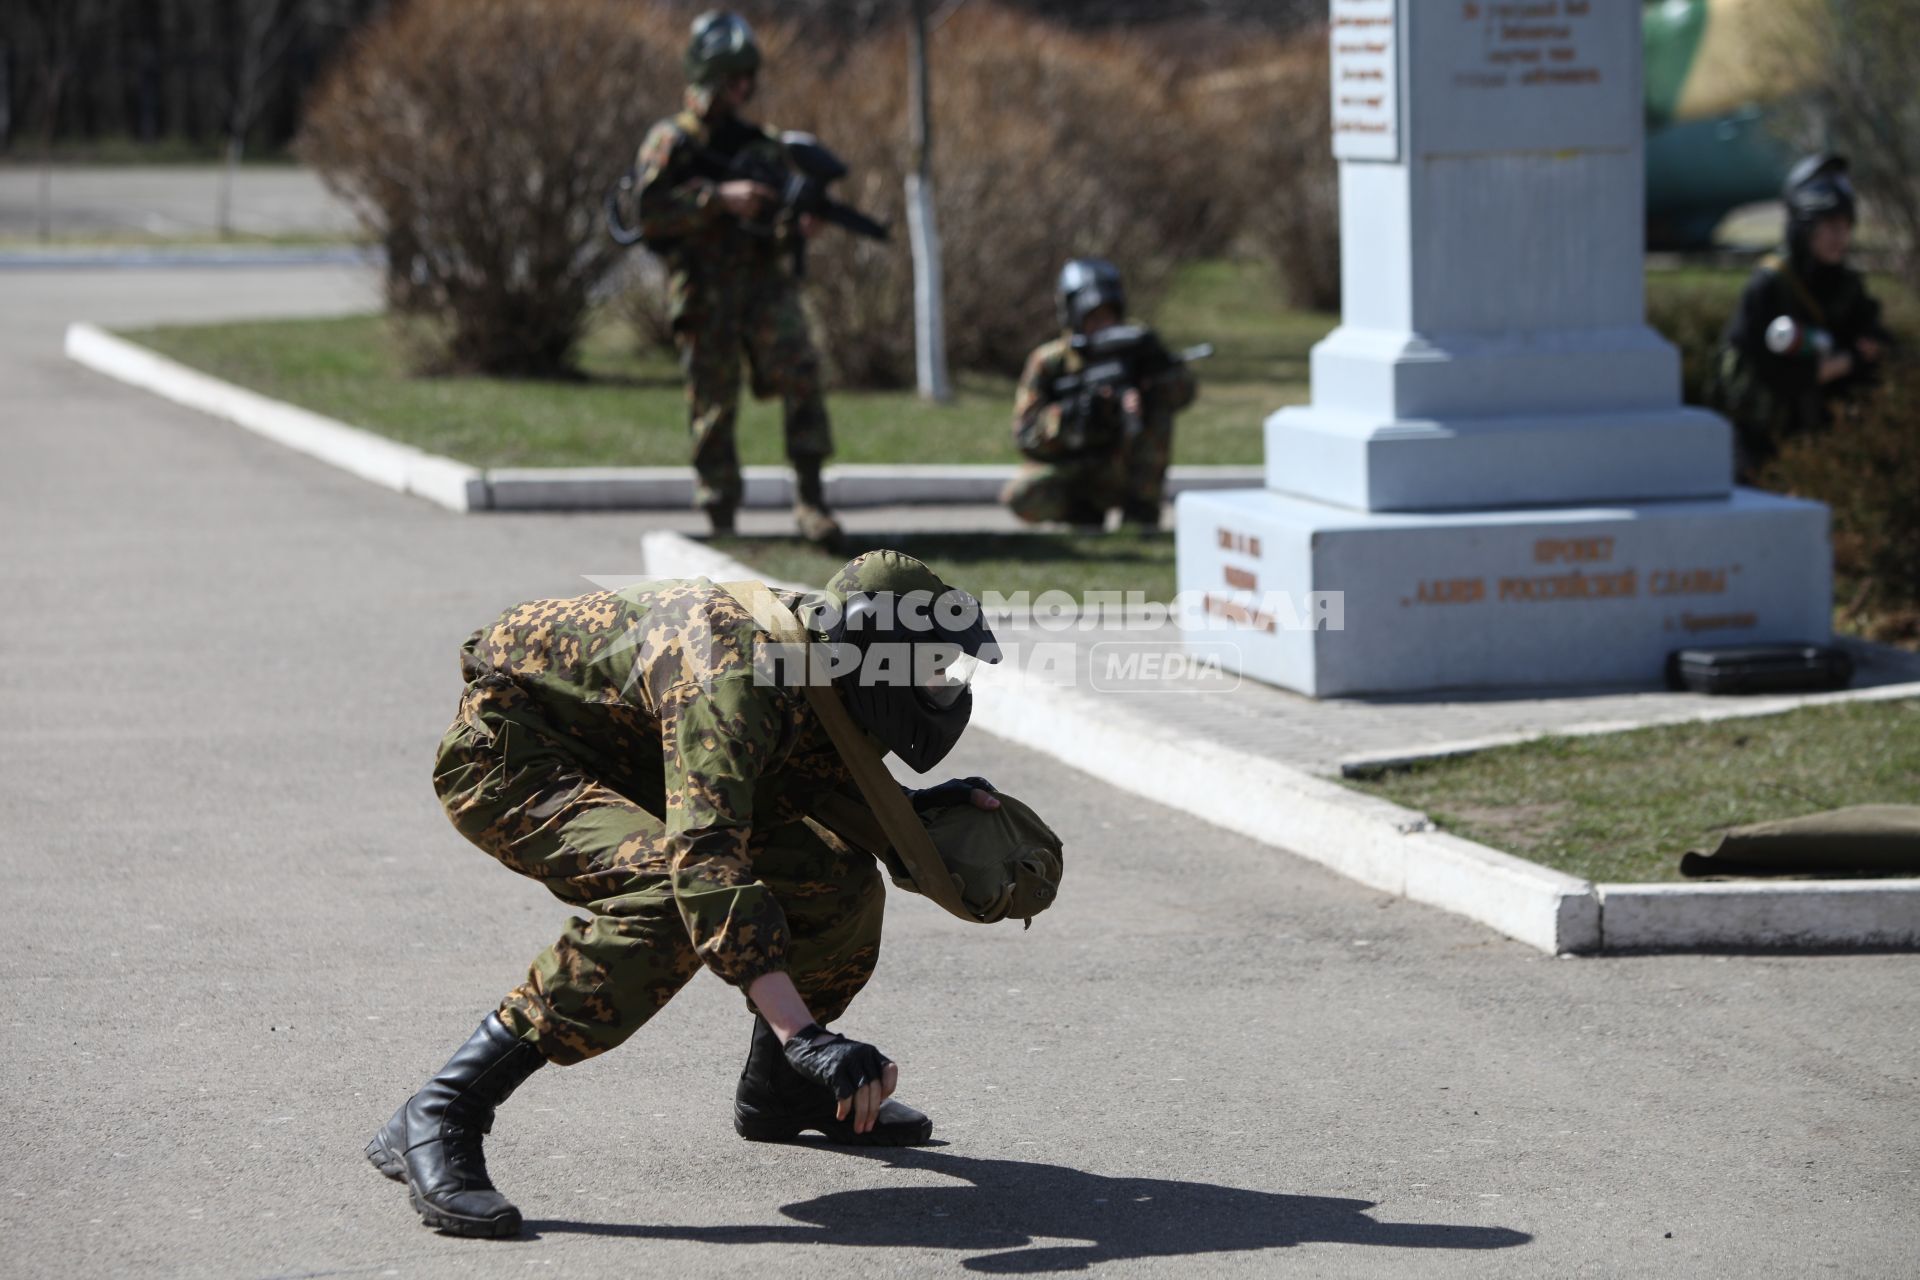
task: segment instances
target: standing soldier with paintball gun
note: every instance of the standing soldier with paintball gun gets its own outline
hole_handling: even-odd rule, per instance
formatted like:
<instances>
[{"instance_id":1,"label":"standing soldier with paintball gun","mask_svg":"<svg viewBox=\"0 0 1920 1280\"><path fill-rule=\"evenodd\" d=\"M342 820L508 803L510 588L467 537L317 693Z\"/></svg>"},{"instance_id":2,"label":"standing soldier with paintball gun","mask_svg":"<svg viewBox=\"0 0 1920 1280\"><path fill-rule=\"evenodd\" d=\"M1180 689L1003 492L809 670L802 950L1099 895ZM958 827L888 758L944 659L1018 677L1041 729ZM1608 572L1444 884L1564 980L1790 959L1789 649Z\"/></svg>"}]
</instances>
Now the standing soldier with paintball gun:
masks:
<instances>
[{"instance_id":1,"label":"standing soldier with paintball gun","mask_svg":"<svg viewBox=\"0 0 1920 1280\"><path fill-rule=\"evenodd\" d=\"M1124 524L1146 532L1159 529L1175 412L1193 402L1197 387L1186 363L1212 354L1206 345L1175 355L1145 326L1124 324L1125 296L1119 271L1104 259L1073 259L1063 267L1056 288L1056 305L1064 333L1031 352L1018 386L1013 418L1014 442L1028 462L1003 491L1002 500L1022 521L1062 521L1079 528L1101 530L1108 510L1118 505Z\"/></svg>"},{"instance_id":2,"label":"standing soldier with paintball gun","mask_svg":"<svg viewBox=\"0 0 1920 1280\"><path fill-rule=\"evenodd\" d=\"M866 235L885 235L884 229L819 196L820 187L845 170L825 149L799 135L783 136L742 119L738 114L754 93L761 54L749 25L735 14L715 11L696 18L684 60L689 83L683 111L651 128L641 148L633 180L639 237L667 263L671 323L687 385L697 504L708 513L715 533L731 533L742 496L742 479L734 437L743 350L750 365L755 397L782 396L787 453L795 470L795 514L801 534L814 543L833 543L841 532L824 499L821 468L832 447L830 424L820 387L820 367L797 293L801 238L812 234L822 212Z\"/></svg>"}]
</instances>

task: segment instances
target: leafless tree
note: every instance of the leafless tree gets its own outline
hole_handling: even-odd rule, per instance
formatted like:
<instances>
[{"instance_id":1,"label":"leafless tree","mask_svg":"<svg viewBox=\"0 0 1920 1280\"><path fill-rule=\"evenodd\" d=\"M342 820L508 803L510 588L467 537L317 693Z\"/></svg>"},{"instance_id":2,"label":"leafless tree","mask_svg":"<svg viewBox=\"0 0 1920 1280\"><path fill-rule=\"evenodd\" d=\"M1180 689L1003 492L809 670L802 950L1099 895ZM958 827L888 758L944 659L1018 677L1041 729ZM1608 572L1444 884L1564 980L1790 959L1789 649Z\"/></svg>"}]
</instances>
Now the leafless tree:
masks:
<instances>
[{"instance_id":1,"label":"leafless tree","mask_svg":"<svg viewBox=\"0 0 1920 1280\"><path fill-rule=\"evenodd\" d=\"M1911 0L1795 0L1770 10L1772 55L1783 66L1803 67L1810 56L1818 66L1813 91L1795 98L1787 116L1790 138L1804 149L1828 149L1849 155L1861 194L1878 220L1891 232L1902 275L1910 285L1920 289L1920 78L1920 7Z\"/></svg>"},{"instance_id":2,"label":"leafless tree","mask_svg":"<svg viewBox=\"0 0 1920 1280\"><path fill-rule=\"evenodd\" d=\"M40 239L49 240L52 234L51 194L53 144L62 98L77 65L85 41L114 15L122 0L21 0L21 12L37 30L42 94L41 111L41 167L38 194L37 228Z\"/></svg>"},{"instance_id":3,"label":"leafless tree","mask_svg":"<svg viewBox=\"0 0 1920 1280\"><path fill-rule=\"evenodd\" d=\"M232 194L235 175L243 158L247 137L257 119L268 78L278 70L299 30L304 7L299 0L237 0L239 22L233 34L233 63L227 102L225 160L219 183L216 224L222 239L232 234Z\"/></svg>"}]
</instances>

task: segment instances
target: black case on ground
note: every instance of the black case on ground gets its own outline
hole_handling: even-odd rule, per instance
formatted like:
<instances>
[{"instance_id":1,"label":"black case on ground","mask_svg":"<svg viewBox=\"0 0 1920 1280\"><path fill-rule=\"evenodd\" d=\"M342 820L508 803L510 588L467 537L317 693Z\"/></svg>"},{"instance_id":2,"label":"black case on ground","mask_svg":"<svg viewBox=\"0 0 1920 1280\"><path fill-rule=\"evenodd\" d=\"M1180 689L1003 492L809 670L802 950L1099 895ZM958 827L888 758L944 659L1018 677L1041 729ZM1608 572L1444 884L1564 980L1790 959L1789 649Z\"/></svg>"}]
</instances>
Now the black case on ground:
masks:
<instances>
[{"instance_id":1,"label":"black case on ground","mask_svg":"<svg viewBox=\"0 0 1920 1280\"><path fill-rule=\"evenodd\" d=\"M1679 649L1669 654L1666 675L1668 687L1712 694L1824 691L1843 689L1851 682L1854 668L1850 655L1836 647L1791 643Z\"/></svg>"}]
</instances>

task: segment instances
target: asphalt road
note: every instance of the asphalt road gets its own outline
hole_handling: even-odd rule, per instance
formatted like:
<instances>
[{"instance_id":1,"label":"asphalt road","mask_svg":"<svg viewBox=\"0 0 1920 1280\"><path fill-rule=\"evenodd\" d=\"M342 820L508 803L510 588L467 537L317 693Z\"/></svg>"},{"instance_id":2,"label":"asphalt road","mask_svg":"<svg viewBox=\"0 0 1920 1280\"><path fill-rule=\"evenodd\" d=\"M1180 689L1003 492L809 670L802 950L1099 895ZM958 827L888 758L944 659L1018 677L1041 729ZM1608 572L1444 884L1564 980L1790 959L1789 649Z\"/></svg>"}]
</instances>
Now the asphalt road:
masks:
<instances>
[{"instance_id":1,"label":"asphalt road","mask_svg":"<svg viewBox=\"0 0 1920 1280\"><path fill-rule=\"evenodd\" d=\"M216 165L84 166L55 165L45 191L52 234L55 238L211 236L217 232L222 168ZM289 166L242 166L232 181L231 230L253 236L349 236L357 227L349 206L330 193L313 171ZM0 164L0 237L36 237L40 228L43 174L38 163Z\"/></svg>"},{"instance_id":2,"label":"asphalt road","mask_svg":"<svg viewBox=\"0 0 1920 1280\"><path fill-rule=\"evenodd\" d=\"M903 1062L902 1095L934 1115L943 1147L884 1155L741 1144L727 1118L748 1024L735 995L703 977L633 1043L586 1066L539 1072L503 1110L489 1148L496 1177L528 1213L528 1237L498 1244L435 1237L359 1155L367 1135L470 1029L557 930L565 909L462 842L437 811L426 769L457 692L454 652L467 632L510 601L586 589L581 576L633 567L645 521L636 517L457 516L384 491L69 365L57 355L60 323L355 307L366 282L337 272L0 275L0 832L0 1023L0 1275L936 1275L1097 1270L1101 1275L1912 1276L1916 1270L1920 960L1911 955L1695 956L1553 961L1459 919L1376 895L1302 861L1156 808L1050 761L975 738L950 761L1040 803L1068 840L1064 899L1030 929L968 927L896 895L880 973L847 1022Z\"/></svg>"}]
</instances>

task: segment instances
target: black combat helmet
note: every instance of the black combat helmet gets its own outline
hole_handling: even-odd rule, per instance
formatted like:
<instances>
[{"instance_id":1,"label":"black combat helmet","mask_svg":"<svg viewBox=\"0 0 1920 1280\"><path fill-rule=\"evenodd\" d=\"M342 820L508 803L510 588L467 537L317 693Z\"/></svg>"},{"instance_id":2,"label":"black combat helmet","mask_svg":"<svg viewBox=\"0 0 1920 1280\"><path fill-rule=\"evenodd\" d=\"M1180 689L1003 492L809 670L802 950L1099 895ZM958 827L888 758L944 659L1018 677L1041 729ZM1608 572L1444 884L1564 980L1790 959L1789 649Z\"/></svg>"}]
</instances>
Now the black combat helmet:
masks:
<instances>
[{"instance_id":1,"label":"black combat helmet","mask_svg":"<svg viewBox=\"0 0 1920 1280\"><path fill-rule=\"evenodd\" d=\"M916 772L926 772L949 753L969 721L972 703L970 680L979 663L998 663L1001 654L978 600L964 591L946 585L925 563L897 551L878 549L855 558L834 575L810 609L809 628L821 632L836 651L836 685L854 723Z\"/></svg>"},{"instance_id":2,"label":"black combat helmet","mask_svg":"<svg viewBox=\"0 0 1920 1280\"><path fill-rule=\"evenodd\" d=\"M1855 220L1855 194L1849 175L1849 163L1845 157L1832 154L1816 154L1805 157L1793 166L1785 180L1783 198L1787 208L1790 230L1809 227L1825 216L1839 214L1851 221Z\"/></svg>"},{"instance_id":3,"label":"black combat helmet","mask_svg":"<svg viewBox=\"0 0 1920 1280\"><path fill-rule=\"evenodd\" d=\"M1121 318L1125 313L1125 295L1120 274L1112 263L1103 259L1077 258L1067 262L1062 269L1056 285L1056 304L1061 323L1066 329L1078 332L1086 317L1101 306L1111 306Z\"/></svg>"},{"instance_id":4,"label":"black combat helmet","mask_svg":"<svg viewBox=\"0 0 1920 1280\"><path fill-rule=\"evenodd\" d=\"M689 83L696 86L716 86L735 76L756 74L760 65L761 53L751 28L744 19L730 12L716 10L703 13L692 24L690 41L685 53L683 63Z\"/></svg>"}]
</instances>

